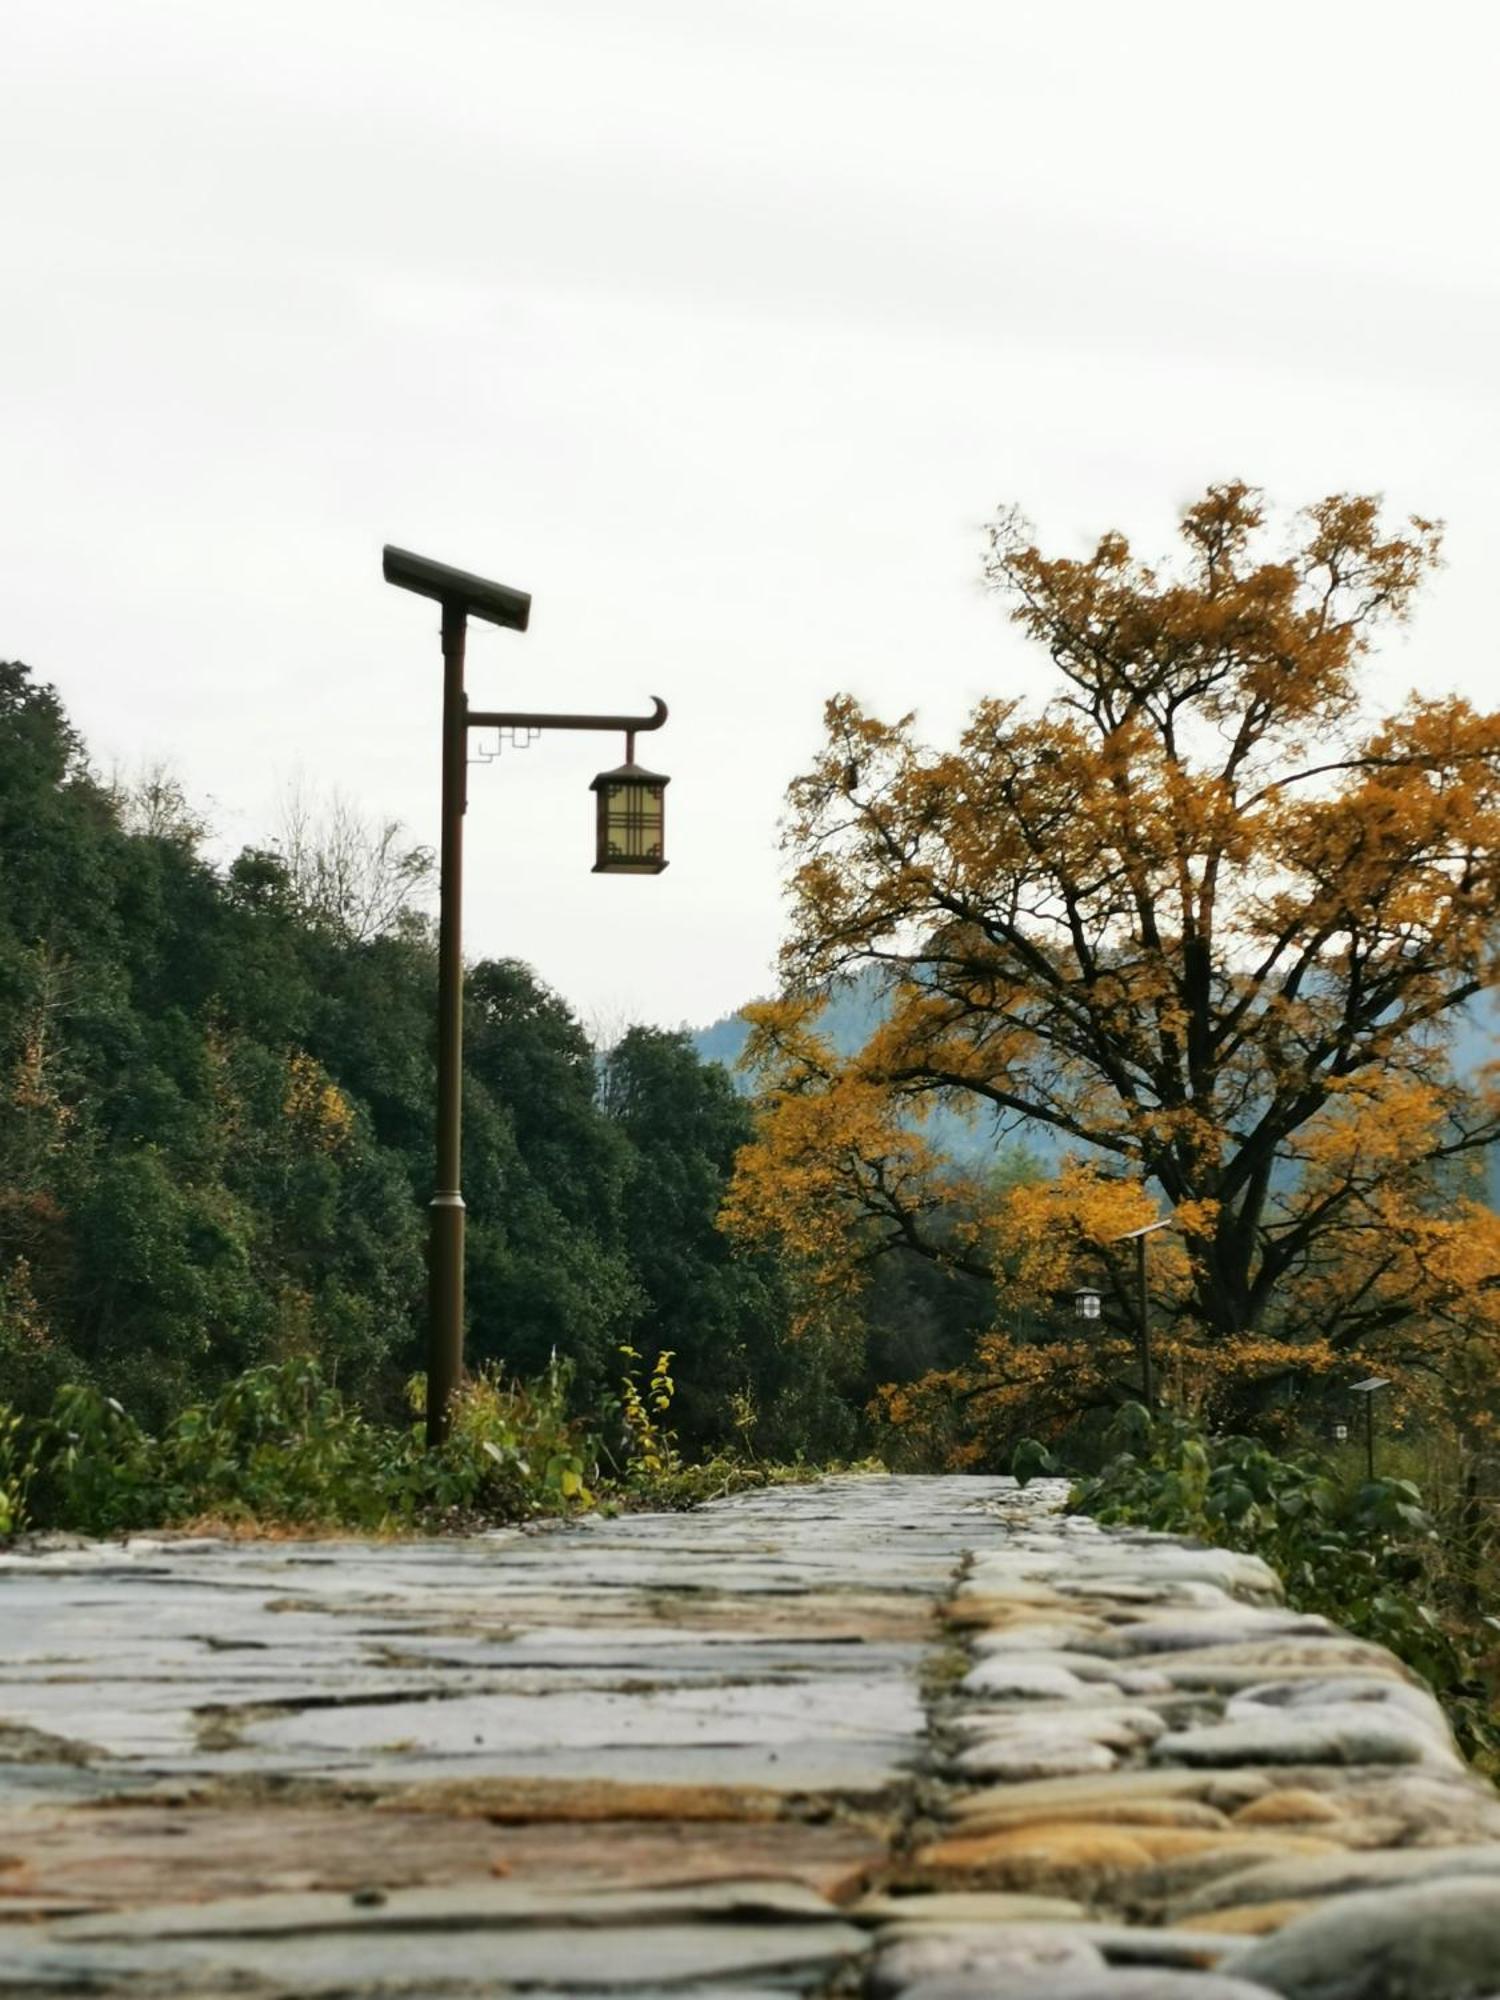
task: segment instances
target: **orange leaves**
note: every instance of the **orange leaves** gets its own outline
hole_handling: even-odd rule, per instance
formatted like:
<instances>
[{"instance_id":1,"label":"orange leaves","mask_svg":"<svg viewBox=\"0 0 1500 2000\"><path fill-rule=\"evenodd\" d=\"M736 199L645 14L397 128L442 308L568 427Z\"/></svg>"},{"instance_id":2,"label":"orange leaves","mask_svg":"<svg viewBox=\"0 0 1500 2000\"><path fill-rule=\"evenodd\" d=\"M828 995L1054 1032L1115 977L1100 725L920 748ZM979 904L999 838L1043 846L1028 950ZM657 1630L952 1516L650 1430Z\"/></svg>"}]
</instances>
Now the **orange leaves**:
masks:
<instances>
[{"instance_id":1,"label":"orange leaves","mask_svg":"<svg viewBox=\"0 0 1500 2000\"><path fill-rule=\"evenodd\" d=\"M888 1430L892 1457L899 1461L957 1471L1004 1466L1015 1442L1023 1435L1055 1436L1091 1404L1108 1409L1116 1399L1115 1380L1131 1360L1130 1344L1113 1339L1061 1340L1038 1345L999 1331L981 1337L972 1364L962 1369L930 1372L912 1384L882 1386L871 1405L869 1415Z\"/></svg>"},{"instance_id":2,"label":"orange leaves","mask_svg":"<svg viewBox=\"0 0 1500 2000\"><path fill-rule=\"evenodd\" d=\"M1144 704L1161 716L1191 703L1215 723L1255 705L1265 709L1264 726L1283 731L1325 726L1347 706L1352 694L1350 671L1379 622L1405 617L1416 588L1438 560L1439 532L1432 523L1414 518L1403 533L1385 534L1373 499L1336 495L1303 515L1301 545L1285 553L1266 546L1264 498L1241 481L1213 487L1182 516L1185 575L1165 578L1133 558L1123 535L1105 534L1090 560L1047 559L1031 540L1027 523L1012 511L992 528L986 572L992 585L1011 598L1014 619L1044 645L1097 719L1113 723Z\"/></svg>"},{"instance_id":3,"label":"orange leaves","mask_svg":"<svg viewBox=\"0 0 1500 2000\"><path fill-rule=\"evenodd\" d=\"M1004 1307L1011 1312L1046 1311L1058 1298L1066 1298L1082 1273L1096 1274L1101 1260L1125 1270L1125 1251L1105 1251L1128 1232L1158 1220L1158 1205L1137 1182L1120 1180L1078 1160L1065 1160L1055 1176L1019 1184L1005 1191L986 1219ZM1179 1258L1169 1249L1174 1271Z\"/></svg>"},{"instance_id":4,"label":"orange leaves","mask_svg":"<svg viewBox=\"0 0 1500 2000\"><path fill-rule=\"evenodd\" d=\"M1176 1227L1185 1239L1199 1238L1210 1241L1217 1232L1223 1212L1222 1203L1211 1198L1181 1201L1175 1208L1173 1218Z\"/></svg>"},{"instance_id":5,"label":"orange leaves","mask_svg":"<svg viewBox=\"0 0 1500 2000\"><path fill-rule=\"evenodd\" d=\"M1374 1068L1368 1074L1330 1081L1322 1110L1305 1124L1297 1139L1297 1157L1326 1183L1331 1175L1371 1182L1401 1176L1409 1164L1430 1152L1446 1109L1441 1091L1432 1080Z\"/></svg>"},{"instance_id":6,"label":"orange leaves","mask_svg":"<svg viewBox=\"0 0 1500 2000\"><path fill-rule=\"evenodd\" d=\"M13 1258L4 1270L0 1270L0 1347L46 1349L53 1343L43 1310L33 1292L31 1263L23 1256Z\"/></svg>"},{"instance_id":7,"label":"orange leaves","mask_svg":"<svg viewBox=\"0 0 1500 2000\"><path fill-rule=\"evenodd\" d=\"M1446 1066L1444 1024L1500 967L1500 717L1429 694L1389 717L1358 717L1357 666L1383 626L1405 619L1439 556L1440 531L1425 518L1389 525L1367 495L1320 499L1278 537L1256 489L1227 481L1184 511L1179 558L1153 568L1110 532L1084 557L1046 555L1015 512L993 528L986 574L1058 671L1049 702L980 701L955 748L926 748L908 716L887 724L844 695L828 705L825 749L791 792L794 924L784 957L799 992L873 966L889 979L889 1009L860 1051L840 1062L803 1001L758 1015L754 1051L772 1075L764 1123L730 1200L738 1225L776 1232L857 1290L860 1261L875 1243L921 1242L931 1256L992 1277L1005 1313L1047 1317L1082 1259L1110 1281L1113 1323L1124 1326L1131 1296L1114 1236L1163 1210L1179 1224L1152 1242L1152 1290L1164 1347L1203 1388L1262 1372L1317 1373L1333 1354L1433 1352L1453 1331L1463 1281L1500 1295L1489 1225L1463 1206L1463 1168L1500 1129L1500 1091L1462 1091ZM921 1107L962 1105L1078 1157L1049 1184L960 1191L921 1142ZM1012 1385L1060 1354L1055 1315L1043 1337L995 1353ZM1005 1401L984 1376L975 1401Z\"/></svg>"},{"instance_id":8,"label":"orange leaves","mask_svg":"<svg viewBox=\"0 0 1500 2000\"><path fill-rule=\"evenodd\" d=\"M863 1247L856 1224L862 1214L893 1220L909 1206L925 1207L936 1160L922 1140L902 1127L886 1088L846 1069L829 1076L799 1068L794 1057L753 1142L741 1150L721 1221L728 1233L741 1239L778 1242L824 1286L844 1290L855 1284Z\"/></svg>"},{"instance_id":9,"label":"orange leaves","mask_svg":"<svg viewBox=\"0 0 1500 2000\"><path fill-rule=\"evenodd\" d=\"M1365 495L1332 495L1304 510L1305 537L1300 570L1312 588L1321 585L1328 600L1325 623L1357 622L1362 612L1366 622L1378 614L1399 619L1407 614L1414 594L1441 559L1442 523L1420 516L1412 516L1405 525L1406 533L1383 533L1377 497Z\"/></svg>"},{"instance_id":10,"label":"orange leaves","mask_svg":"<svg viewBox=\"0 0 1500 2000\"><path fill-rule=\"evenodd\" d=\"M341 1149L354 1134L355 1116L352 1107L337 1086L312 1056L300 1051L289 1057L282 1110L284 1118L300 1137L320 1151L332 1153Z\"/></svg>"}]
</instances>

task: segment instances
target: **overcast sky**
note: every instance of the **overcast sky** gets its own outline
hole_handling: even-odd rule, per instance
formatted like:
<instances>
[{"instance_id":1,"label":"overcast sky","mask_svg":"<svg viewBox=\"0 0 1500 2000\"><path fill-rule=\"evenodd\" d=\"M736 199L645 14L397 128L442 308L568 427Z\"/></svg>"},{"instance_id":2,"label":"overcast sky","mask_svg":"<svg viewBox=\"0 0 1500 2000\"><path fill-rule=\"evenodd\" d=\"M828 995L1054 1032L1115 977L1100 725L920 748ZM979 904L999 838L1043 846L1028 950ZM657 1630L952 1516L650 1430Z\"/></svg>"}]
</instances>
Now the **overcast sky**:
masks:
<instances>
[{"instance_id":1,"label":"overcast sky","mask_svg":"<svg viewBox=\"0 0 1500 2000\"><path fill-rule=\"evenodd\" d=\"M1500 481L1495 35L1488 10L1433 4L1034 0L0 0L0 649L56 683L102 764L168 760L232 849L274 833L278 797L297 776L436 838L439 676L435 608L381 583L380 546L390 540L533 592L529 635L475 628L469 690L479 705L636 709L660 693L673 713L648 755L671 775L668 872L653 882L593 878L590 776L619 757L616 741L557 735L473 774L469 821L469 951L525 956L585 1014L700 1024L769 986L782 919L776 826L785 785L816 747L823 698L844 687L943 736L978 694L1037 684L1038 667L978 581L984 521L1017 500L1059 550L1118 525L1154 554L1181 504L1214 478L1248 476L1290 506L1350 486L1449 520L1449 563L1381 682L1492 691Z\"/></svg>"}]
</instances>

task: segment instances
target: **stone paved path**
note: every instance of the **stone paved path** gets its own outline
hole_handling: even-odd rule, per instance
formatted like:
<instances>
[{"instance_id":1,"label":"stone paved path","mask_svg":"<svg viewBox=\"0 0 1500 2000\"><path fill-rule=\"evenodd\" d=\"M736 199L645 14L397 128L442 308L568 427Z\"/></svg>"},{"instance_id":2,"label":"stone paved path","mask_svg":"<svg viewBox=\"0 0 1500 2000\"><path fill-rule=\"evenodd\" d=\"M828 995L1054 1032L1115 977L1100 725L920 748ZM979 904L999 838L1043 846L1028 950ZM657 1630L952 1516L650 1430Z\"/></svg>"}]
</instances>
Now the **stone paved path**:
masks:
<instances>
[{"instance_id":1,"label":"stone paved path","mask_svg":"<svg viewBox=\"0 0 1500 2000\"><path fill-rule=\"evenodd\" d=\"M855 1478L738 1497L689 1516L650 1516L420 1545L139 1541L0 1556L0 1994L455 1995L531 1990L576 1995L862 1994L942 2000L1481 2000L1500 1991L1500 1798L1464 1771L1434 1705L1389 1656L1282 1608L1273 1577L1251 1560L1061 1518L1056 1491L988 1480Z\"/></svg>"}]
</instances>

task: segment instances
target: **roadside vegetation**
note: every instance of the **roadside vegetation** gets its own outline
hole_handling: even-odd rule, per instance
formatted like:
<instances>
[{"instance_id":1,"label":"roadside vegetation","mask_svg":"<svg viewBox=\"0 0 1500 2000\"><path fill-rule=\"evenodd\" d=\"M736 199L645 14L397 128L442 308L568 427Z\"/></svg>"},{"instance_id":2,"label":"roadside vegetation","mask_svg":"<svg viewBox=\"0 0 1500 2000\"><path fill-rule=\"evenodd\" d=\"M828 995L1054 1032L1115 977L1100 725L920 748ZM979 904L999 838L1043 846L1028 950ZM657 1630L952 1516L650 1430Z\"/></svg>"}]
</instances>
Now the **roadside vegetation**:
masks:
<instances>
[{"instance_id":1,"label":"roadside vegetation","mask_svg":"<svg viewBox=\"0 0 1500 2000\"><path fill-rule=\"evenodd\" d=\"M279 841L221 859L178 785L160 773L131 785L100 777L53 690L22 666L0 664L0 1401L32 1424L69 1405L63 1429L103 1436L113 1403L156 1440L177 1437L190 1415L269 1393L286 1366L316 1360L320 1390L378 1434L401 1434L409 1419L406 1384L422 1363L425 1203L431 1186L436 949L423 891L430 859L391 828L295 804ZM736 1153L753 1133L753 1111L720 1064L701 1062L686 1034L635 1025L597 1046L562 999L517 961L481 961L469 970L465 1032L465 1187L469 1198L468 1360L478 1379L563 1384L569 1420L607 1439L624 1346L675 1352L681 1371L672 1422L688 1461L743 1447L780 1459L845 1456L858 1447L870 1382L845 1356L797 1334L788 1279L776 1255L731 1245L716 1223Z\"/></svg>"},{"instance_id":2,"label":"roadside vegetation","mask_svg":"<svg viewBox=\"0 0 1500 2000\"><path fill-rule=\"evenodd\" d=\"M411 1421L401 1424L373 1420L345 1398L313 1360L297 1359L246 1371L207 1402L190 1404L151 1434L117 1400L88 1385L66 1384L40 1418L0 1408L0 1537L51 1528L98 1536L185 1526L222 1532L406 1534L480 1528L608 1508L689 1506L743 1487L806 1476L806 1467L764 1465L742 1447L685 1460L672 1421L671 1356L664 1351L644 1378L635 1351L625 1349L617 1394L607 1403L608 1434L593 1433L570 1411L569 1370L556 1361L536 1380L521 1383L489 1368L466 1382L453 1406L451 1435L439 1451L426 1449L422 1378L410 1383Z\"/></svg>"},{"instance_id":3,"label":"roadside vegetation","mask_svg":"<svg viewBox=\"0 0 1500 2000\"><path fill-rule=\"evenodd\" d=\"M1474 1507L1470 1493L1433 1508L1415 1481L1394 1471L1370 1477L1362 1449L1287 1451L1243 1435L1212 1435L1190 1420L1129 1403L1104 1435L1104 1464L1072 1485L1071 1506L1100 1522L1137 1524L1258 1555L1280 1575L1292 1607L1323 1614L1352 1633L1387 1647L1425 1678L1443 1703L1465 1752L1493 1776L1500 1775L1500 1617L1482 1607L1500 1600L1500 1521L1492 1508ZM1066 1470L1043 1443L1024 1439L1015 1452L1015 1471L1022 1480ZM1385 1445L1386 1459L1410 1457Z\"/></svg>"}]
</instances>

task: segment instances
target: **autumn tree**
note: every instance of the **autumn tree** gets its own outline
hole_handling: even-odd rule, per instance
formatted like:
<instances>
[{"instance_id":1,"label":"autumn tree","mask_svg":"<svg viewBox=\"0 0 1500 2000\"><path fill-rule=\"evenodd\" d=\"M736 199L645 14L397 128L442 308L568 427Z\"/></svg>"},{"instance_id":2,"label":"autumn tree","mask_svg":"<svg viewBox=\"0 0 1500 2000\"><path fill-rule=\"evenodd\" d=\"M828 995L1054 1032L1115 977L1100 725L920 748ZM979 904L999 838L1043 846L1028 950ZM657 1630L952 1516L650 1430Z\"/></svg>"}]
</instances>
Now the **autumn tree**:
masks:
<instances>
[{"instance_id":1,"label":"autumn tree","mask_svg":"<svg viewBox=\"0 0 1500 2000\"><path fill-rule=\"evenodd\" d=\"M1276 547L1260 493L1236 482L1212 488L1183 514L1177 560L1150 567L1114 532L1083 559L1046 555L1014 512L991 529L986 576L1055 669L1048 698L981 701L954 749L924 747L911 716L885 723L844 695L827 704L827 743L789 795L794 907L782 1000L755 1011L754 1050L769 1092L759 1137L743 1155L727 1218L740 1233L783 1240L838 1294L872 1251L895 1247L996 1283L1000 1312L980 1376L1002 1400L1046 1362L1015 1336L1019 1315L1047 1311L1087 1259L1114 1295L1113 1330L1127 1334L1134 1306L1116 1236L1164 1212L1153 1309L1190 1382L1385 1357L1450 1390L1459 1372L1493 1381L1500 1340L1500 1231L1468 1169L1500 1130L1499 1107L1458 1087L1446 1058L1450 1027L1495 972L1500 717L1430 693L1377 717L1361 702L1361 670L1380 631L1403 622L1439 556L1439 527L1420 518L1392 528L1372 498L1335 496L1306 510ZM924 1108L968 1105L1007 1131L1049 1135L1066 1162L1050 1181L995 1189L948 1166L922 1133ZM817 1030L821 998L869 966L888 982L888 1013L855 1057L841 1060ZM1061 1401L1121 1383L1129 1345L1060 1340L1051 1370ZM933 1230L958 1205L964 1227Z\"/></svg>"}]
</instances>

